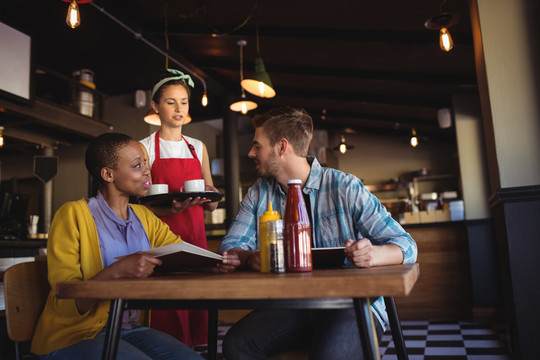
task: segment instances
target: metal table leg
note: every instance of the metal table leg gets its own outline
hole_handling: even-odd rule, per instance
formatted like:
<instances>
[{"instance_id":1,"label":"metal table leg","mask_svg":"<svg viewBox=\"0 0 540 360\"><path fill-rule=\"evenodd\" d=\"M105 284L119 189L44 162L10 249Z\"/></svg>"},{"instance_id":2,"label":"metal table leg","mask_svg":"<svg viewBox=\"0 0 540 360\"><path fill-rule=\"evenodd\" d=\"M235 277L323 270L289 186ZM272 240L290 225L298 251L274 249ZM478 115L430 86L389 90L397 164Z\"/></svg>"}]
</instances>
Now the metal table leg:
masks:
<instances>
[{"instance_id":1,"label":"metal table leg","mask_svg":"<svg viewBox=\"0 0 540 360\"><path fill-rule=\"evenodd\" d=\"M208 360L217 360L217 344L218 338L217 340L218 322L218 309L212 309L208 311Z\"/></svg>"},{"instance_id":2,"label":"metal table leg","mask_svg":"<svg viewBox=\"0 0 540 360\"><path fill-rule=\"evenodd\" d=\"M357 319L364 357L367 360L381 360L378 341L371 311L369 298L354 298L353 301Z\"/></svg>"},{"instance_id":3,"label":"metal table leg","mask_svg":"<svg viewBox=\"0 0 540 360\"><path fill-rule=\"evenodd\" d=\"M112 299L110 306L109 320L107 324L106 335L102 355L102 360L115 360L117 353L121 327L122 323L124 300L122 299Z\"/></svg>"},{"instance_id":4,"label":"metal table leg","mask_svg":"<svg viewBox=\"0 0 540 360\"><path fill-rule=\"evenodd\" d=\"M409 358L407 352L405 343L399 319L398 317L394 299L393 297L385 297L384 299L389 319L392 335L396 350L398 360L408 360Z\"/></svg>"}]
</instances>

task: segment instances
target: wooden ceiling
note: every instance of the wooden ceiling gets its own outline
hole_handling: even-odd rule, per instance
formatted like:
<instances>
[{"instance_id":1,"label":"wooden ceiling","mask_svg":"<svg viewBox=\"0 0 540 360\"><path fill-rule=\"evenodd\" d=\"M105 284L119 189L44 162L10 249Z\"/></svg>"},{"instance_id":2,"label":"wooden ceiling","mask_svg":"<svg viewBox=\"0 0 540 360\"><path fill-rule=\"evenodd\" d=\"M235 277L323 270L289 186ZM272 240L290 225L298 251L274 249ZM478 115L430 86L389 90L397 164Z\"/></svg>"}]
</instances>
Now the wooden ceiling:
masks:
<instances>
[{"instance_id":1,"label":"wooden ceiling","mask_svg":"<svg viewBox=\"0 0 540 360\"><path fill-rule=\"evenodd\" d=\"M65 18L68 4L60 0L25 2L17 0L2 0L0 6L0 21L32 36L34 42L36 64L68 76L76 69L89 68L95 72L95 82L99 91L109 96L150 89L165 65L165 56L151 47L166 50L165 28L169 44L169 66L179 68L173 61L179 61L205 80L208 88L209 106L204 108L199 104L202 93L201 82L196 79L191 105L193 121L222 118L233 96L240 95L240 54L237 42L241 39L248 41L244 51L244 76L254 74L254 61L257 56L257 28L259 35L259 50L277 93L275 98L263 99L249 95L260 107L250 113L258 113L274 107L286 105L305 108L313 117L317 127L339 131L367 131L406 136L414 126L419 135L438 141L455 141L455 128L439 129L436 110L451 106L451 94L477 91L468 0L433 0L404 1L400 0L238 0L234 1L212 0L167 1L163 0L96 0L89 4L80 4L81 26L75 30L66 27ZM427 19L441 12L441 7L443 12L457 13L461 20L450 29L454 42L454 49L447 53L439 49L437 31L428 30L423 26Z\"/></svg>"}]
</instances>

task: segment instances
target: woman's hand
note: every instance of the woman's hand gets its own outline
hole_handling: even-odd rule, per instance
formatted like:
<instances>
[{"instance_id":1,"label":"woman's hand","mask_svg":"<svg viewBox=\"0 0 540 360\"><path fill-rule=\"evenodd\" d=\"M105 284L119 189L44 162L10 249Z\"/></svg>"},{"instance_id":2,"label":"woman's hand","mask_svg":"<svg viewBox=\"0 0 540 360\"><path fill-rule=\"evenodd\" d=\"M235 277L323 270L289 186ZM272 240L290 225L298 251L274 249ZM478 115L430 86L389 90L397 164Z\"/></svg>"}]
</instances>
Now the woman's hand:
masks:
<instances>
[{"instance_id":1,"label":"woman's hand","mask_svg":"<svg viewBox=\"0 0 540 360\"><path fill-rule=\"evenodd\" d=\"M153 256L139 252L129 255L120 259L116 262L108 266L103 272L107 271L112 278L145 278L149 276L153 273L155 266L159 265L161 264L161 260Z\"/></svg>"},{"instance_id":2,"label":"woman's hand","mask_svg":"<svg viewBox=\"0 0 540 360\"><path fill-rule=\"evenodd\" d=\"M152 274L156 265L161 265L161 260L153 256L145 254L141 252L136 252L138 253L131 254L113 263L91 278L93 280L108 280L120 278L146 278ZM97 299L75 299L76 306L80 314L87 312L93 305L97 303Z\"/></svg>"}]
</instances>

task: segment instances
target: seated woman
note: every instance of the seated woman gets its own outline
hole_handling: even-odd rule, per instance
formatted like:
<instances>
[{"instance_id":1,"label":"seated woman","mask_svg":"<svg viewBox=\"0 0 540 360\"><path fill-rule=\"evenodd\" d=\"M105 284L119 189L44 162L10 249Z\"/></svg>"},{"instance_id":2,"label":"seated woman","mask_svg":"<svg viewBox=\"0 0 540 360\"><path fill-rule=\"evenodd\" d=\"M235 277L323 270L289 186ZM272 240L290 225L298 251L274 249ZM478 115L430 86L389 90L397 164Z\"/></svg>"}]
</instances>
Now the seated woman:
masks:
<instances>
[{"instance_id":1,"label":"seated woman","mask_svg":"<svg viewBox=\"0 0 540 360\"><path fill-rule=\"evenodd\" d=\"M108 320L109 301L86 299L61 299L56 297L54 288L57 282L79 280L106 280L120 278L144 278L152 274L154 267L162 262L158 259L140 252L147 249L182 241L179 237L170 231L169 227L143 205L129 205L130 194L138 197L146 195L151 185L150 171L140 144L127 135L115 133L106 133L93 140L86 152L86 166L91 175L98 181L99 189L97 196L64 204L55 215L50 229L47 248L48 278L52 290L36 327L32 342L31 351L44 359L100 359L105 337L105 326ZM162 332L143 326L138 322L139 311L125 311L122 326L117 359L203 359L201 356L178 340ZM113 258L132 253L118 261Z\"/></svg>"}]
</instances>

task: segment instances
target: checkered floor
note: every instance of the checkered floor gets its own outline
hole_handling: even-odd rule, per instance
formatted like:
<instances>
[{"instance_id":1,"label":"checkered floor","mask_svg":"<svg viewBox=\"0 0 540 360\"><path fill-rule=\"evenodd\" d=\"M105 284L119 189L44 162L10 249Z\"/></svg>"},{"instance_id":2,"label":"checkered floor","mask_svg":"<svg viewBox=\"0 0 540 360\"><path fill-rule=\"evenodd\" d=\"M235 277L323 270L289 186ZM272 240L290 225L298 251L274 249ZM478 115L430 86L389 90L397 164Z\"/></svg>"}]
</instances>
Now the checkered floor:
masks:
<instances>
[{"instance_id":1,"label":"checkered floor","mask_svg":"<svg viewBox=\"0 0 540 360\"><path fill-rule=\"evenodd\" d=\"M495 328L489 325L476 323L449 321L433 320L429 321L402 321L402 328L410 360L510 360L505 345L505 331L501 328ZM397 360L394 344L389 329L384 335L381 341L380 350L382 360ZM220 323L218 331L218 359L222 360L221 347L222 340L232 323ZM206 357L206 347L198 347L197 351Z\"/></svg>"},{"instance_id":2,"label":"checkered floor","mask_svg":"<svg viewBox=\"0 0 540 360\"><path fill-rule=\"evenodd\" d=\"M410 360L509 360L508 352L504 344L505 338L504 329L497 329L485 324L450 321L433 321L402 321L402 329ZM397 358L390 331L386 331L382 339L380 349L383 360L393 360Z\"/></svg>"}]
</instances>

